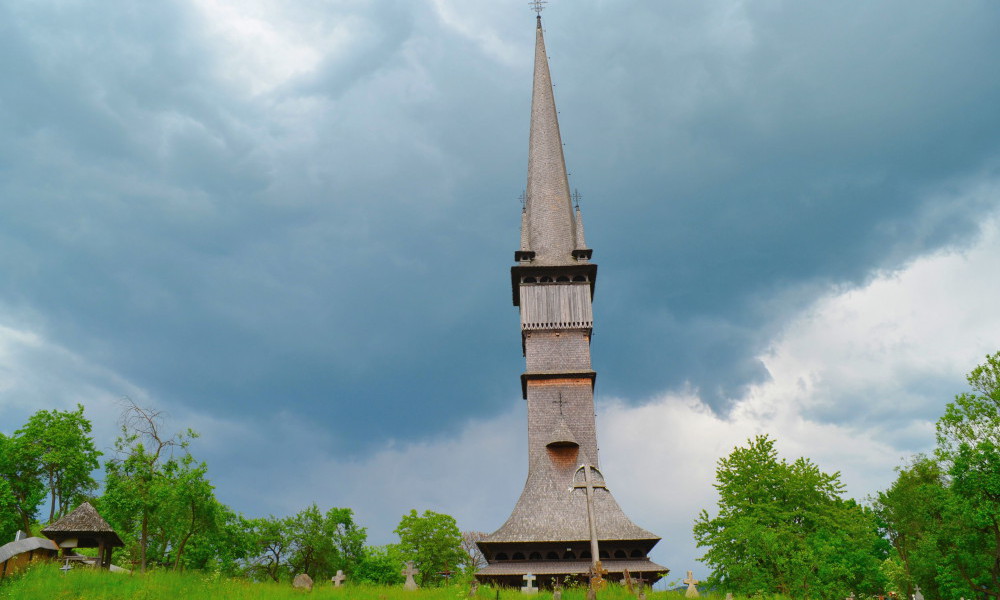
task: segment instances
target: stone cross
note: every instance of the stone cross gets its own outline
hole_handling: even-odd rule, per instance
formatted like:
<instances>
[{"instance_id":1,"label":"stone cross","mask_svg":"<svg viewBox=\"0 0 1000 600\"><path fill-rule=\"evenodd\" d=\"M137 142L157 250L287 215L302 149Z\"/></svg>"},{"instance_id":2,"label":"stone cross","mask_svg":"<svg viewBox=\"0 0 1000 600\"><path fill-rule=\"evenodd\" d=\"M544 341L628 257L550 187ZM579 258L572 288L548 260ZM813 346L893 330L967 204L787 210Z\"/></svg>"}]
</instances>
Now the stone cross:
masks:
<instances>
[{"instance_id":1,"label":"stone cross","mask_svg":"<svg viewBox=\"0 0 1000 600\"><path fill-rule=\"evenodd\" d=\"M913 595L913 600L924 600L924 597L919 587L920 586L915 586L915 592Z\"/></svg>"},{"instance_id":2,"label":"stone cross","mask_svg":"<svg viewBox=\"0 0 1000 600\"><path fill-rule=\"evenodd\" d=\"M696 584L700 582L693 577L693 572L689 570L687 573L687 578L683 580L683 583L687 584L688 587L685 593L685 598L696 598L700 596Z\"/></svg>"},{"instance_id":3,"label":"stone cross","mask_svg":"<svg viewBox=\"0 0 1000 600\"><path fill-rule=\"evenodd\" d=\"M530 573L523 575L523 580L527 583L521 588L521 592L525 594L536 594L539 588L533 587L533 583L536 579L536 576Z\"/></svg>"},{"instance_id":4,"label":"stone cross","mask_svg":"<svg viewBox=\"0 0 1000 600\"><path fill-rule=\"evenodd\" d=\"M338 570L335 576L330 579L334 583L335 587L341 587L346 577L342 570Z\"/></svg>"},{"instance_id":5,"label":"stone cross","mask_svg":"<svg viewBox=\"0 0 1000 600\"><path fill-rule=\"evenodd\" d=\"M553 600L562 600L563 587L562 584L557 581L553 578Z\"/></svg>"},{"instance_id":6,"label":"stone cross","mask_svg":"<svg viewBox=\"0 0 1000 600\"><path fill-rule=\"evenodd\" d=\"M406 568L401 571L401 574L405 576L406 580L404 585L404 589L409 590L415 590L419 588L413 577L414 575L419 574L418 570L414 568L414 561L406 561Z\"/></svg>"}]
</instances>

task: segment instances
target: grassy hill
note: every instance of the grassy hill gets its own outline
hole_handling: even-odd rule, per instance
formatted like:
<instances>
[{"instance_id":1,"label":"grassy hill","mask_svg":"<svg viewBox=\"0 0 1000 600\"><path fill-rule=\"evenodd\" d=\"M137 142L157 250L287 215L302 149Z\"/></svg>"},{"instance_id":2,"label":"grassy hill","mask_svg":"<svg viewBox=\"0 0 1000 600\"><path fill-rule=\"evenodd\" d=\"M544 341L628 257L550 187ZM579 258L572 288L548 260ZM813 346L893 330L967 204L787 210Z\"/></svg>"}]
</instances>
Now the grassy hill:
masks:
<instances>
[{"instance_id":1,"label":"grassy hill","mask_svg":"<svg viewBox=\"0 0 1000 600\"><path fill-rule=\"evenodd\" d=\"M400 587L357 585L334 588L330 582L318 582L312 593L293 589L289 583L255 583L244 580L220 578L196 572L182 573L159 571L144 574L117 574L80 567L64 574L56 563L38 563L25 572L0 583L0 600L278 600L289 599L332 600L462 600L468 597L469 588L465 585L423 589L410 593ZM482 600L523 600L527 598L517 590L481 587L476 598ZM611 585L599 594L600 600L635 600L622 586ZM678 592L648 592L648 600L683 600L683 594ZM563 600L585 600L585 589L566 589L563 595ZM551 600L553 594L543 591L533 597L538 600Z\"/></svg>"}]
</instances>

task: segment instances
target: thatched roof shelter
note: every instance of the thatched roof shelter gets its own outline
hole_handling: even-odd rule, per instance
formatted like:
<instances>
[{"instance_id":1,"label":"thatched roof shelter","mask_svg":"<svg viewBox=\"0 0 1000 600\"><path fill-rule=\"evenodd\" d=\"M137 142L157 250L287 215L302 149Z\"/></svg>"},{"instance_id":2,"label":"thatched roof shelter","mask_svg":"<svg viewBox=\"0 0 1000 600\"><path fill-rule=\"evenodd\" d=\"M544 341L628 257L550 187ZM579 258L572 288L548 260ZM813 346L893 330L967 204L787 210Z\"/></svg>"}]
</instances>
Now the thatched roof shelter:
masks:
<instances>
[{"instance_id":1,"label":"thatched roof shelter","mask_svg":"<svg viewBox=\"0 0 1000 600\"><path fill-rule=\"evenodd\" d=\"M124 546L124 542L89 502L84 502L72 512L42 530L42 534L56 542L66 555L74 548L99 548L98 565L104 568L109 568L111 563L111 554L114 547Z\"/></svg>"}]
</instances>

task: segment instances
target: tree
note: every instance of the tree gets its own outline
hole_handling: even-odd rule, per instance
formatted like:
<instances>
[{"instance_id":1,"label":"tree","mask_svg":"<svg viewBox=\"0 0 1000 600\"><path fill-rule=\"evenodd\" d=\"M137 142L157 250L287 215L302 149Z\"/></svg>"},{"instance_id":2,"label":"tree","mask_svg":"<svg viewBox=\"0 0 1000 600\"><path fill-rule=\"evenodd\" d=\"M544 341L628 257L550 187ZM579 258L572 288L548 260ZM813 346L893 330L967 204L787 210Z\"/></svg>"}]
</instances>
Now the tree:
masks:
<instances>
[{"instance_id":1,"label":"tree","mask_svg":"<svg viewBox=\"0 0 1000 600\"><path fill-rule=\"evenodd\" d=\"M246 570L247 574L255 580L270 579L276 583L288 574L288 557L292 550L292 538L289 525L291 520L270 516L249 520L249 537L253 540L251 553Z\"/></svg>"},{"instance_id":2,"label":"tree","mask_svg":"<svg viewBox=\"0 0 1000 600\"><path fill-rule=\"evenodd\" d=\"M938 532L938 547L947 550L947 559L941 566L936 579L947 595L1000 597L1000 352L986 357L986 362L973 369L966 378L973 391L960 394L950 403L937 423L937 456L950 477L949 493L943 506L941 527Z\"/></svg>"},{"instance_id":3,"label":"tree","mask_svg":"<svg viewBox=\"0 0 1000 600\"><path fill-rule=\"evenodd\" d=\"M45 486L40 477L41 469L36 450L20 435L8 437L0 433L0 516L0 524L6 540L12 539L14 531L19 528L28 531L45 496Z\"/></svg>"},{"instance_id":4,"label":"tree","mask_svg":"<svg viewBox=\"0 0 1000 600\"><path fill-rule=\"evenodd\" d=\"M366 547L362 558L355 569L354 576L356 580L363 581L378 585L397 585L403 583L404 579L401 573L404 562L397 545L388 545L386 546L372 546Z\"/></svg>"},{"instance_id":5,"label":"tree","mask_svg":"<svg viewBox=\"0 0 1000 600\"><path fill-rule=\"evenodd\" d=\"M874 515L851 500L842 499L843 488L838 473L826 474L808 459L800 458L791 463L778 459L773 440L765 436L758 436L719 461L716 488L719 494L718 515L712 519L703 509L694 525L694 534L699 547L709 548L701 559L714 570L706 584L739 594L780 593L794 598L846 596L850 592L875 593L883 584L880 565L888 550L880 538Z\"/></svg>"},{"instance_id":6,"label":"tree","mask_svg":"<svg viewBox=\"0 0 1000 600\"><path fill-rule=\"evenodd\" d=\"M916 455L908 465L897 469L897 479L886 491L878 493L874 503L875 511L886 527L886 533L896 555L890 559L891 584L908 598L914 594L917 582L928 596L940 597L940 591L935 580L937 565L942 563L944 559L931 532L937 529L942 518L948 494L946 474L935 459L922 455Z\"/></svg>"},{"instance_id":7,"label":"tree","mask_svg":"<svg viewBox=\"0 0 1000 600\"><path fill-rule=\"evenodd\" d=\"M487 561L477 543L488 535L484 532L478 531L467 531L461 533L462 539L461 545L463 551L466 555L464 562L464 569L469 577L477 571L487 565Z\"/></svg>"},{"instance_id":8,"label":"tree","mask_svg":"<svg viewBox=\"0 0 1000 600\"><path fill-rule=\"evenodd\" d=\"M418 515L416 510L411 510L409 514L403 516L400 523L394 531L400 537L399 550L404 561L412 560L419 570L420 584L426 585L441 579L440 572L452 570L461 565L466 556L462 549L462 538L454 518L448 515L426 510L422 515Z\"/></svg>"},{"instance_id":9,"label":"tree","mask_svg":"<svg viewBox=\"0 0 1000 600\"><path fill-rule=\"evenodd\" d=\"M178 475L187 473L192 467L192 461L179 461L173 454L177 449L187 456L188 442L198 435L189 429L186 433L167 436L161 432L163 415L154 409L140 407L126 397L125 406L120 420L121 432L115 443L116 456L107 462L105 492L99 503L106 516L127 543L132 542L133 547L127 547L125 551L132 555L137 553L141 571L146 572L151 553L156 562L162 563L175 540L171 536L172 524L170 518L176 515L178 492L176 486Z\"/></svg>"},{"instance_id":10,"label":"tree","mask_svg":"<svg viewBox=\"0 0 1000 600\"><path fill-rule=\"evenodd\" d=\"M46 483L50 498L49 523L67 514L71 508L83 502L90 493L97 489L97 483L91 473L99 467L99 457L103 454L95 448L91 435L92 425L83 415L84 407L78 403L76 411L40 410L33 414L25 425L15 432L26 446Z\"/></svg>"},{"instance_id":11,"label":"tree","mask_svg":"<svg viewBox=\"0 0 1000 600\"><path fill-rule=\"evenodd\" d=\"M353 520L353 510L344 508L332 508L324 514L314 504L298 513L288 521L292 550L288 559L289 566L294 573L305 573L314 579L328 578L341 569L350 575L363 557L366 528L358 527Z\"/></svg>"}]
</instances>

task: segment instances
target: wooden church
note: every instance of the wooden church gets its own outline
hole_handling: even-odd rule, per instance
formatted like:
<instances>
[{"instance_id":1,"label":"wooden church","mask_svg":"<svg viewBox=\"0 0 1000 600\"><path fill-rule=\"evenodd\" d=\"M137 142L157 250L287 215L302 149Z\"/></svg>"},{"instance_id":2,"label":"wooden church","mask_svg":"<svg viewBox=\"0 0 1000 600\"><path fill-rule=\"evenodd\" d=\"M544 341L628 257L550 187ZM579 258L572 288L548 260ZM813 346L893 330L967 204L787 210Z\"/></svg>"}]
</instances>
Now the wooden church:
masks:
<instances>
[{"instance_id":1,"label":"wooden church","mask_svg":"<svg viewBox=\"0 0 1000 600\"><path fill-rule=\"evenodd\" d=\"M591 261L592 251L586 246L580 209L572 202L540 17L541 2L535 2L537 16L527 184L522 215L520 244L511 273L513 303L520 308L521 337L527 370L521 375L522 394L527 403L528 437L528 475L523 491L506 523L478 543L489 564L477 573L478 580L508 586L522 586L524 576L533 575L539 585L603 575L611 580L622 580L626 573L651 585L669 570L651 561L647 554L661 538L633 523L617 504L600 468L595 420L594 389L596 374L591 365L590 346L593 327L592 304L598 266Z\"/></svg>"}]
</instances>

